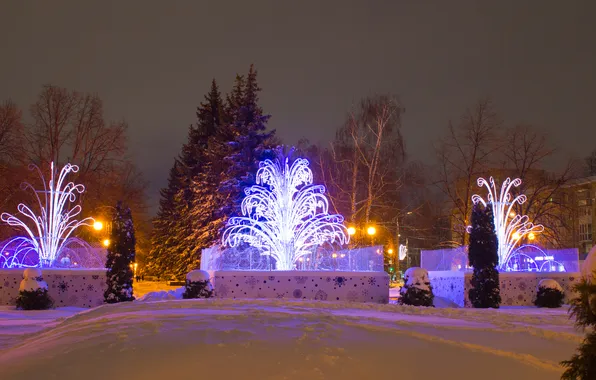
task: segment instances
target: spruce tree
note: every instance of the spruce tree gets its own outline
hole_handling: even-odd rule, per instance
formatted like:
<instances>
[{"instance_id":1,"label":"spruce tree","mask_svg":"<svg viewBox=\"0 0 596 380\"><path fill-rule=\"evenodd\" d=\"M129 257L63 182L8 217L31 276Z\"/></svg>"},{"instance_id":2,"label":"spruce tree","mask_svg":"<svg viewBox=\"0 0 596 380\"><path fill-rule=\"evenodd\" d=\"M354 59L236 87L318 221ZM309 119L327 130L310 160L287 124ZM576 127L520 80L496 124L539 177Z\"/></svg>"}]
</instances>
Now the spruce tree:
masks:
<instances>
[{"instance_id":1,"label":"spruce tree","mask_svg":"<svg viewBox=\"0 0 596 380\"><path fill-rule=\"evenodd\" d=\"M153 229L151 239L151 243L152 247L147 260L147 271L152 274L162 277L172 276L174 269L175 253L177 250L177 236L173 233L177 228L178 220L178 207L176 201L176 197L181 188L179 163L176 159L169 173L168 186L160 191L160 200L159 209L156 217L153 221Z\"/></svg>"},{"instance_id":2,"label":"spruce tree","mask_svg":"<svg viewBox=\"0 0 596 380\"><path fill-rule=\"evenodd\" d=\"M469 255L469 265L473 267L473 273L471 283L472 288L469 291L469 299L473 306L477 308L498 308L501 302L499 283L499 274L496 268L498 264L498 242L495 231L493 212L491 203L484 207L478 203L473 206L471 221L471 226L468 255Z\"/></svg>"},{"instance_id":3,"label":"spruce tree","mask_svg":"<svg viewBox=\"0 0 596 380\"><path fill-rule=\"evenodd\" d=\"M201 249L213 244L213 239L196 239L202 233L197 230L206 223L205 218L197 220L197 209L209 216L215 208L215 204L206 204L204 195L217 191L216 185L220 177L212 173L213 161L221 163L224 157L218 157L210 152L209 144L217 145L219 141L215 138L223 117L223 105L217 84L213 79L210 91L197 109L197 123L189 128L187 139L170 173L167 189L162 190L159 213L155 221L154 244L151 256L151 266L156 272L168 277L183 278L190 271L198 267Z\"/></svg>"},{"instance_id":4,"label":"spruce tree","mask_svg":"<svg viewBox=\"0 0 596 380\"><path fill-rule=\"evenodd\" d=\"M270 142L276 131L266 132L266 125L271 115L264 115L262 109L258 104L258 94L261 90L257 82L257 72L252 64L246 79L237 80L235 87L228 99L227 110L228 123L225 127L233 138L228 144L228 151L225 159L229 166L226 175L219 188L224 200L218 214L222 221L232 216L240 214L240 206L244 196L243 189L255 183L255 176L258 169L258 163L264 159L270 151ZM244 84L243 89L239 88Z\"/></svg>"},{"instance_id":5,"label":"spruce tree","mask_svg":"<svg viewBox=\"0 0 596 380\"><path fill-rule=\"evenodd\" d=\"M570 304L570 315L576 319L576 326L584 331L588 326L591 330L586 336L579 348L577 353L569 360L560 363L567 368L561 378L565 380L589 380L596 379L596 284L589 279L583 278L574 288L577 297L572 300Z\"/></svg>"},{"instance_id":6,"label":"spruce tree","mask_svg":"<svg viewBox=\"0 0 596 380\"><path fill-rule=\"evenodd\" d=\"M107 269L107 288L104 294L105 303L114 303L134 300L133 291L133 272L131 265L135 260L135 240L134 227L130 209L118 202L113 213L112 226L106 264Z\"/></svg>"}]
</instances>

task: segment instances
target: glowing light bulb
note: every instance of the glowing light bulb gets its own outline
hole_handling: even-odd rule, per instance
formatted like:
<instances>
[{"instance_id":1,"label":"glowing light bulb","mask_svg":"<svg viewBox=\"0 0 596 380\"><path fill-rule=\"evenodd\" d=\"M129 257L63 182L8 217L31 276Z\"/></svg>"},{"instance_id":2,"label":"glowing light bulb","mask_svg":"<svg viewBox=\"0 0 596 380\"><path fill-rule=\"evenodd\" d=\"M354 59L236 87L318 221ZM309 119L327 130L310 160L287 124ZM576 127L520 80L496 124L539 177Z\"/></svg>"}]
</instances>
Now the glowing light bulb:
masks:
<instances>
[{"instance_id":1,"label":"glowing light bulb","mask_svg":"<svg viewBox=\"0 0 596 380\"><path fill-rule=\"evenodd\" d=\"M99 231L103 229L103 223L100 221L95 221L93 225L94 230Z\"/></svg>"},{"instance_id":2,"label":"glowing light bulb","mask_svg":"<svg viewBox=\"0 0 596 380\"><path fill-rule=\"evenodd\" d=\"M516 213L512 211L509 213L510 218L511 217L512 218L516 216Z\"/></svg>"},{"instance_id":3,"label":"glowing light bulb","mask_svg":"<svg viewBox=\"0 0 596 380\"><path fill-rule=\"evenodd\" d=\"M512 238L515 240L519 240L520 238L520 234L518 232L514 232L512 235Z\"/></svg>"},{"instance_id":4,"label":"glowing light bulb","mask_svg":"<svg viewBox=\"0 0 596 380\"><path fill-rule=\"evenodd\" d=\"M528 236L529 240L534 240L536 236L535 235L534 233L529 233Z\"/></svg>"},{"instance_id":5,"label":"glowing light bulb","mask_svg":"<svg viewBox=\"0 0 596 380\"><path fill-rule=\"evenodd\" d=\"M388 254L390 254L390 255L394 253L393 249L391 248L388 249Z\"/></svg>"},{"instance_id":6,"label":"glowing light bulb","mask_svg":"<svg viewBox=\"0 0 596 380\"><path fill-rule=\"evenodd\" d=\"M332 256L332 258L337 258L337 254L335 253L333 253Z\"/></svg>"},{"instance_id":7,"label":"glowing light bulb","mask_svg":"<svg viewBox=\"0 0 596 380\"><path fill-rule=\"evenodd\" d=\"M108 247L110 244L110 240L108 239L104 239L106 240L102 240L104 241L102 242L105 247Z\"/></svg>"},{"instance_id":8,"label":"glowing light bulb","mask_svg":"<svg viewBox=\"0 0 596 380\"><path fill-rule=\"evenodd\" d=\"M371 226L367 228L367 234L372 236L376 234L376 228L373 226Z\"/></svg>"},{"instance_id":9,"label":"glowing light bulb","mask_svg":"<svg viewBox=\"0 0 596 380\"><path fill-rule=\"evenodd\" d=\"M356 234L356 228L352 226L348 227L347 231L350 236L352 236Z\"/></svg>"}]
</instances>

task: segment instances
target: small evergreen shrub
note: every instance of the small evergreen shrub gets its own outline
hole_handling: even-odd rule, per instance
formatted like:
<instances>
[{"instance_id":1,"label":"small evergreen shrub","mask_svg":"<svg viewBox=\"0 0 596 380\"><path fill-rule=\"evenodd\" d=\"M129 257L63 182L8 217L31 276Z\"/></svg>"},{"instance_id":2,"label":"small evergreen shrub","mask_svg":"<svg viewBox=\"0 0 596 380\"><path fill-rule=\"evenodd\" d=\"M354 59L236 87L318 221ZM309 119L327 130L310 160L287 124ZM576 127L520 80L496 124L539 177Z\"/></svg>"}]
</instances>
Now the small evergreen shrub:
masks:
<instances>
[{"instance_id":1,"label":"small evergreen shrub","mask_svg":"<svg viewBox=\"0 0 596 380\"><path fill-rule=\"evenodd\" d=\"M213 291L211 285L209 281L199 281L193 282L186 280L185 290L183 296L184 299L207 298L211 298L213 295Z\"/></svg>"},{"instance_id":2,"label":"small evergreen shrub","mask_svg":"<svg viewBox=\"0 0 596 380\"><path fill-rule=\"evenodd\" d=\"M23 278L20 284L19 291L16 301L16 307L20 310L44 310L52 308L54 303L51 297L49 296L47 283L43 279L41 270L34 268L29 268L24 271Z\"/></svg>"},{"instance_id":3,"label":"small evergreen shrub","mask_svg":"<svg viewBox=\"0 0 596 380\"><path fill-rule=\"evenodd\" d=\"M554 280L550 279L540 280L538 287L536 299L534 303L537 307L558 308L563 305L564 295L565 297L563 290L559 284Z\"/></svg>"},{"instance_id":4,"label":"small evergreen shrub","mask_svg":"<svg viewBox=\"0 0 596 380\"><path fill-rule=\"evenodd\" d=\"M182 296L184 300L185 299L210 298L214 296L213 288L210 282L209 277L209 273L205 271L199 270L189 272L186 277L185 290Z\"/></svg>"},{"instance_id":5,"label":"small evergreen shrub","mask_svg":"<svg viewBox=\"0 0 596 380\"><path fill-rule=\"evenodd\" d=\"M16 305L17 309L22 310L45 310L49 309L53 307L54 303L52 299L49 295L47 289L39 289L31 291L19 291L19 294L16 299Z\"/></svg>"},{"instance_id":6,"label":"small evergreen shrub","mask_svg":"<svg viewBox=\"0 0 596 380\"><path fill-rule=\"evenodd\" d=\"M404 285L400 290L399 304L415 306L434 307L434 296L428 275L428 272L422 268L412 267L407 270L404 276Z\"/></svg>"}]
</instances>

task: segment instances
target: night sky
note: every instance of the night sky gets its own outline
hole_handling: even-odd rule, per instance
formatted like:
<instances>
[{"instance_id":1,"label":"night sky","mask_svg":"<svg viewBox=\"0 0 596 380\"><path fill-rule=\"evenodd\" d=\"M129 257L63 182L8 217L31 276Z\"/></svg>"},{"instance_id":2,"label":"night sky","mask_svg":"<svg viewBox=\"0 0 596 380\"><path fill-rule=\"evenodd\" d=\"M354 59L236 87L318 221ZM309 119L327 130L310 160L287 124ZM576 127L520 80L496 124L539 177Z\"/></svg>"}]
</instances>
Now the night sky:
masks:
<instances>
[{"instance_id":1,"label":"night sky","mask_svg":"<svg viewBox=\"0 0 596 380\"><path fill-rule=\"evenodd\" d=\"M543 127L560 145L562 154L583 157L596 147L596 1L589 1L334 1L100 1L13 1L3 1L0 8L0 100L11 98L26 109L46 83L86 92L96 92L103 98L107 119L126 119L130 125L131 154L151 182L149 193L153 207L157 203L158 191L166 183L167 173L186 136L189 124L195 122L195 111L214 76L224 92L229 89L236 73L245 73L252 62L256 64L262 89L261 102L266 112L273 115L270 124L288 144L302 137L325 142L331 138L353 102L368 94L389 92L398 95L406 108L403 123L409 157L432 163L432 141L443 132L449 119L454 119L482 96L491 96L500 115L509 124L524 122Z\"/></svg>"}]
</instances>

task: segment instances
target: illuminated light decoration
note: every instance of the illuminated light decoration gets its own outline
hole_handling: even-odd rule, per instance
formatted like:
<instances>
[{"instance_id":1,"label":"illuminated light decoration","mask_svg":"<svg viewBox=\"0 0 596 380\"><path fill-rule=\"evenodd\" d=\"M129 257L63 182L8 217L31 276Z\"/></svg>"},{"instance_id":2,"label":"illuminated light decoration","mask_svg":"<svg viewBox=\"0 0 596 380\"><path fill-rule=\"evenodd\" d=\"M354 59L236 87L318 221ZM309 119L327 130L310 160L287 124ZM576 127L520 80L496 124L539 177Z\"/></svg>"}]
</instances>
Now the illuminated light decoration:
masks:
<instances>
[{"instance_id":1,"label":"illuminated light decoration","mask_svg":"<svg viewBox=\"0 0 596 380\"><path fill-rule=\"evenodd\" d=\"M100 221L95 221L93 224L93 226L94 230L99 231L103 229L103 223Z\"/></svg>"},{"instance_id":2,"label":"illuminated light decoration","mask_svg":"<svg viewBox=\"0 0 596 380\"><path fill-rule=\"evenodd\" d=\"M407 247L404 245L400 245L399 248L399 260L404 260L407 256Z\"/></svg>"},{"instance_id":3,"label":"illuminated light decoration","mask_svg":"<svg viewBox=\"0 0 596 380\"><path fill-rule=\"evenodd\" d=\"M523 271L552 272L550 271L566 272L565 267L562 263L556 261L553 255L549 255L538 246L530 244L526 244L515 249L512 253L504 269L507 271ZM527 253L528 250L536 251L538 255L534 255Z\"/></svg>"},{"instance_id":4,"label":"illuminated light decoration","mask_svg":"<svg viewBox=\"0 0 596 380\"><path fill-rule=\"evenodd\" d=\"M535 225L531 223L528 216L516 214L513 209L516 204L521 205L526 202L527 198L525 195L521 194L513 198L511 194L511 188L520 186L522 182L519 178L512 180L508 178L503 182L499 192L492 176L487 182L484 178L480 178L476 181L479 187L484 187L488 190L487 200L478 195L473 195L472 200L474 204L480 203L485 207L490 203L493 207L494 222L498 243L499 268L506 270L509 268L508 262L511 258L514 249L522 239L531 234L534 236L545 229L542 225Z\"/></svg>"},{"instance_id":5,"label":"illuminated light decoration","mask_svg":"<svg viewBox=\"0 0 596 380\"><path fill-rule=\"evenodd\" d=\"M84 268L92 268L96 269L105 267L106 258L106 254L105 250L91 247L86 241L75 237L70 237L62 247L52 267L61 268L77 267ZM39 256L29 237L14 237L4 242L0 243L0 268L28 268L39 267Z\"/></svg>"},{"instance_id":6,"label":"illuminated light decoration","mask_svg":"<svg viewBox=\"0 0 596 380\"><path fill-rule=\"evenodd\" d=\"M78 194L82 194L85 190L84 185L71 182L64 184L68 173L77 173L79 169L76 165L66 164L57 175L53 161L50 165L51 177L47 184L40 169L34 165L30 165L30 170L37 170L45 189L38 191L29 183L23 183L22 188L32 190L35 195L39 209L37 214L29 207L21 203L17 208L18 212L22 215L29 224L9 213L2 213L0 219L9 225L23 229L28 236L22 239L26 239L29 246L27 254L31 253L31 250L35 251L38 257L37 266L42 267L49 267L53 265L74 231L81 226L93 226L94 218L86 218L80 221L75 218L83 211L79 204L69 209L69 203L75 202ZM11 262L14 266L19 259L22 264L22 259L16 258ZM19 250L13 254L22 254L22 250ZM19 240L19 244L25 241ZM44 196L40 197L41 192Z\"/></svg>"},{"instance_id":7,"label":"illuminated light decoration","mask_svg":"<svg viewBox=\"0 0 596 380\"><path fill-rule=\"evenodd\" d=\"M110 244L110 240L108 239L104 239L102 243L105 246L103 247L108 247Z\"/></svg>"},{"instance_id":8,"label":"illuminated light decoration","mask_svg":"<svg viewBox=\"0 0 596 380\"><path fill-rule=\"evenodd\" d=\"M376 234L376 228L373 226L371 226L367 228L367 234L372 236Z\"/></svg>"},{"instance_id":9,"label":"illuminated light decoration","mask_svg":"<svg viewBox=\"0 0 596 380\"><path fill-rule=\"evenodd\" d=\"M388 249L388 254L391 255L394 253L393 249L391 248Z\"/></svg>"},{"instance_id":10,"label":"illuminated light decoration","mask_svg":"<svg viewBox=\"0 0 596 380\"><path fill-rule=\"evenodd\" d=\"M230 247L239 247L243 242L257 248L261 255L274 258L276 270L294 270L296 263L300 257L313 254L316 248L325 243L344 245L350 241L347 228L342 224L344 220L342 215L328 215L328 201L325 195L325 187L321 185L313 185L313 174L306 159L296 159L290 166L288 157L280 157L274 161L266 160L261 162L256 177L256 185L247 188L241 206L242 217L230 217L222 239L223 244Z\"/></svg>"},{"instance_id":11,"label":"illuminated light decoration","mask_svg":"<svg viewBox=\"0 0 596 380\"><path fill-rule=\"evenodd\" d=\"M352 236L356 234L356 228L351 226L349 227L348 227L347 231L350 236Z\"/></svg>"}]
</instances>

